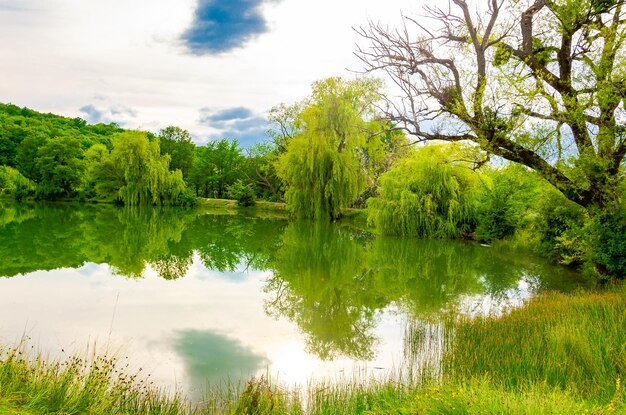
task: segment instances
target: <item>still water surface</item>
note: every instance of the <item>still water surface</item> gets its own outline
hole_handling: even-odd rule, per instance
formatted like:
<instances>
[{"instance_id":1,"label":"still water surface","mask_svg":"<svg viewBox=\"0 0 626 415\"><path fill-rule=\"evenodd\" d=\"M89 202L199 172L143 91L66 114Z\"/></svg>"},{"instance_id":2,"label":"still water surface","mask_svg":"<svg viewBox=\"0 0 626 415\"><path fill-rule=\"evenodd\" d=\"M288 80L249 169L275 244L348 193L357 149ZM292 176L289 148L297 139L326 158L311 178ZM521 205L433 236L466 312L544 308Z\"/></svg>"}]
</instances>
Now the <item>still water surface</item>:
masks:
<instances>
[{"instance_id":1,"label":"still water surface","mask_svg":"<svg viewBox=\"0 0 626 415\"><path fill-rule=\"evenodd\" d=\"M112 206L40 205L0 204L0 344L14 345L25 335L42 351L54 357L85 351L89 346L116 352L133 367L149 372L158 386L181 390L194 401L200 399L206 386L267 373L287 384L302 385L314 380L386 375L406 362L405 335L407 328L434 318L443 311L456 310L467 313L493 312L516 305L541 290L569 291L584 283L579 275L536 258L515 255L464 242L382 238L348 226L289 222L282 220L199 214L191 210L118 208Z\"/></svg>"}]
</instances>

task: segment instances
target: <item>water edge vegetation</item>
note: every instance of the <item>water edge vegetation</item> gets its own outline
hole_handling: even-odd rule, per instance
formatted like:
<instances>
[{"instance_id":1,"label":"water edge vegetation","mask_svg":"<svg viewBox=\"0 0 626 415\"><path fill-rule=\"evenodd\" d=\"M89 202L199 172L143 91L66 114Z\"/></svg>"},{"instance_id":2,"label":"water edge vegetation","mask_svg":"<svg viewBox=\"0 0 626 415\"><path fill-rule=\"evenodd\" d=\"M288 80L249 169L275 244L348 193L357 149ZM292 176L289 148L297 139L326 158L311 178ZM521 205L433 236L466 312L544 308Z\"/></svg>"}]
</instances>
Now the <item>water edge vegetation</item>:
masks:
<instances>
[{"instance_id":1,"label":"water edge vegetation","mask_svg":"<svg viewBox=\"0 0 626 415\"><path fill-rule=\"evenodd\" d=\"M501 316L486 316L470 319L447 319L442 322L447 345L442 367L411 374L390 375L388 381L368 382L361 380L346 383L310 384L304 392L285 389L266 377L252 379L245 384L229 385L208 392L203 403L193 406L178 395L167 394L151 386L148 376L138 373L126 373L118 358L111 356L72 357L60 362L48 361L40 354L33 354L27 341L11 349L3 348L0 366L0 412L16 414L81 413L116 414L203 414L208 413L245 414L495 414L617 414L626 412L626 394L621 384L626 362L626 340L623 328L626 323L626 289L622 284L608 288L604 293L582 291L571 295L544 295L533 299L524 307ZM417 343L427 340L428 333L419 324L410 337Z\"/></svg>"}]
</instances>

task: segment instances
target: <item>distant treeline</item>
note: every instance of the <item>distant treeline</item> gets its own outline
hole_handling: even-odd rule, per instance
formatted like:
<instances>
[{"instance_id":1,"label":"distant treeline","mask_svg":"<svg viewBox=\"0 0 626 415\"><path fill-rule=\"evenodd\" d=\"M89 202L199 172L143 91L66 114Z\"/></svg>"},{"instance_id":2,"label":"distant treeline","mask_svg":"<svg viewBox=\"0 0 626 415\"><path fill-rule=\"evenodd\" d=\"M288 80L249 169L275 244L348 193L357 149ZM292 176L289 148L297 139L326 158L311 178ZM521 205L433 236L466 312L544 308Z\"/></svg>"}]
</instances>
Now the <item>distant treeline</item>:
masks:
<instances>
[{"instance_id":1,"label":"distant treeline","mask_svg":"<svg viewBox=\"0 0 626 415\"><path fill-rule=\"evenodd\" d=\"M124 130L114 123L90 125L83 119L46 114L8 104L0 104L0 191L19 199L31 197L43 200L74 199L116 202L124 204L185 205L194 204L196 196L221 198L229 196L229 188L239 181L247 191L252 191L253 197L271 200L280 200L282 196L278 180L269 174L268 160L274 150L271 144L257 145L245 151L236 142L225 139L211 142L205 146L195 146L188 132L177 127L166 127L156 135L148 132Z\"/></svg>"}]
</instances>

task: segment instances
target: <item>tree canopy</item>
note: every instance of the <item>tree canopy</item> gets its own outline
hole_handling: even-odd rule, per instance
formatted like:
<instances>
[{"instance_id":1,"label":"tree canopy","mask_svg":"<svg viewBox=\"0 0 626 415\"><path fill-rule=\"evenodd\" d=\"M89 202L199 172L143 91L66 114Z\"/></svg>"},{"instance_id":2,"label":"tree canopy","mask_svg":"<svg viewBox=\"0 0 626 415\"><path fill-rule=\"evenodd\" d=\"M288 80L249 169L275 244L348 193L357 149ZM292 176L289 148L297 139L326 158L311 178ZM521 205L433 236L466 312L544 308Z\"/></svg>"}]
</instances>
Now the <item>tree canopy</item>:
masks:
<instances>
[{"instance_id":1,"label":"tree canopy","mask_svg":"<svg viewBox=\"0 0 626 415\"><path fill-rule=\"evenodd\" d=\"M371 198L368 202L368 218L381 233L430 238L452 238L460 236L461 232L468 233L474 228L478 206L478 196L481 190L478 174L469 168L469 163L465 158L470 149L458 145L429 145L414 151L408 156L399 160L389 171L382 175L378 197Z\"/></svg>"},{"instance_id":2,"label":"tree canopy","mask_svg":"<svg viewBox=\"0 0 626 415\"><path fill-rule=\"evenodd\" d=\"M97 168L100 173L96 173L100 179L96 189L104 196L110 196L109 192L114 191L116 197L128 205L152 204L157 205L172 204L185 189L185 184L180 170L169 171L170 155L161 155L158 142L154 140L150 141L146 133L130 131L123 133L115 142L110 156L101 161Z\"/></svg>"},{"instance_id":3,"label":"tree canopy","mask_svg":"<svg viewBox=\"0 0 626 415\"><path fill-rule=\"evenodd\" d=\"M452 0L449 7L430 6L425 11L438 25L437 30L426 27L421 20L405 16L403 28L393 29L374 23L359 31L369 44L357 49L367 72L386 72L397 87L400 99L390 98L386 115L418 140L473 141L488 155L495 155L527 166L537 171L569 199L585 207L604 206L616 199L614 192L626 151L625 107L626 93L626 57L625 53L626 25L623 0L598 1L594 0L491 0L474 4L461 0Z\"/></svg>"},{"instance_id":4,"label":"tree canopy","mask_svg":"<svg viewBox=\"0 0 626 415\"><path fill-rule=\"evenodd\" d=\"M340 78L331 78L314 83L311 97L300 105L290 128L284 128L286 141L286 150L278 160L278 173L287 186L285 197L290 209L299 217L334 220L340 217L342 209L351 206L367 186L368 171L364 162L368 147L372 142L381 139L375 134L383 130L382 125L377 121L374 103L379 99L380 81L365 78L352 81L347 81Z\"/></svg>"}]
</instances>

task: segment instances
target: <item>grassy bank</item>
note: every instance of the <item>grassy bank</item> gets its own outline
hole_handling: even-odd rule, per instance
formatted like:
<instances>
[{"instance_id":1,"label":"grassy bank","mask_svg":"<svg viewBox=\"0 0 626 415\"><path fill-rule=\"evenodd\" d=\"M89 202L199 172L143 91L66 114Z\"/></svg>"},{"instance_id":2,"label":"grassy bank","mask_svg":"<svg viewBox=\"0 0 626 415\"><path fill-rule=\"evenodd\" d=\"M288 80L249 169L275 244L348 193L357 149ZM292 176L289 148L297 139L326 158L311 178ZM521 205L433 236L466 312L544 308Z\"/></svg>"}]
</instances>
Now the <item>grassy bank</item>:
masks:
<instances>
[{"instance_id":1,"label":"grassy bank","mask_svg":"<svg viewBox=\"0 0 626 415\"><path fill-rule=\"evenodd\" d=\"M227 215L243 214L249 216L259 217L280 218L287 219L289 216L284 203L257 201L253 206L247 207L239 207L236 200L226 199L216 199L198 198L198 211L202 214L229 214Z\"/></svg>"},{"instance_id":2,"label":"grassy bank","mask_svg":"<svg viewBox=\"0 0 626 415\"><path fill-rule=\"evenodd\" d=\"M456 323L452 349L444 357L445 371L454 380L460 381L478 376L486 376L491 380L511 390L531 384L542 383L552 387L571 390L587 399L603 402L609 402L617 391L616 385L620 376L626 376L626 294L622 290L613 292L580 294L573 297L556 294L546 296L531 302L526 308L514 310L509 314L499 319L483 318Z\"/></svg>"},{"instance_id":3,"label":"grassy bank","mask_svg":"<svg viewBox=\"0 0 626 415\"><path fill-rule=\"evenodd\" d=\"M151 387L149 377L138 379L138 374L127 374L115 357L104 356L80 357L76 356L62 362L48 361L40 355L32 355L25 344L9 349L0 349L0 414L115 414L180 414L190 412L190 406L177 396L167 396L156 389Z\"/></svg>"},{"instance_id":4,"label":"grassy bank","mask_svg":"<svg viewBox=\"0 0 626 415\"><path fill-rule=\"evenodd\" d=\"M236 200L227 199L198 198L198 208L201 213L212 214L243 214L251 216L285 218L289 218L290 216L285 203L278 202L256 201L254 205L249 207L239 207ZM350 225L373 232L373 228L367 226L367 215L365 209L344 209L342 218L340 220L341 223Z\"/></svg>"},{"instance_id":5,"label":"grassy bank","mask_svg":"<svg viewBox=\"0 0 626 415\"><path fill-rule=\"evenodd\" d=\"M626 368L626 288L621 285L601 292L580 292L574 295L548 294L532 300L524 307L498 318L450 319L446 322L448 347L443 356L443 375L402 383L392 380L366 384L352 383L308 386L305 399L300 395L286 391L263 378L251 380L237 392L233 389L209 394L204 406L193 408L178 397L167 397L151 387L148 381L124 374L114 359L106 357L87 359L74 358L64 363L48 363L41 358L26 359L23 347L3 350L0 365L0 413L17 414L79 413L118 414L202 414L206 413L251 414L458 414L626 414L626 395L621 385Z\"/></svg>"}]
</instances>

